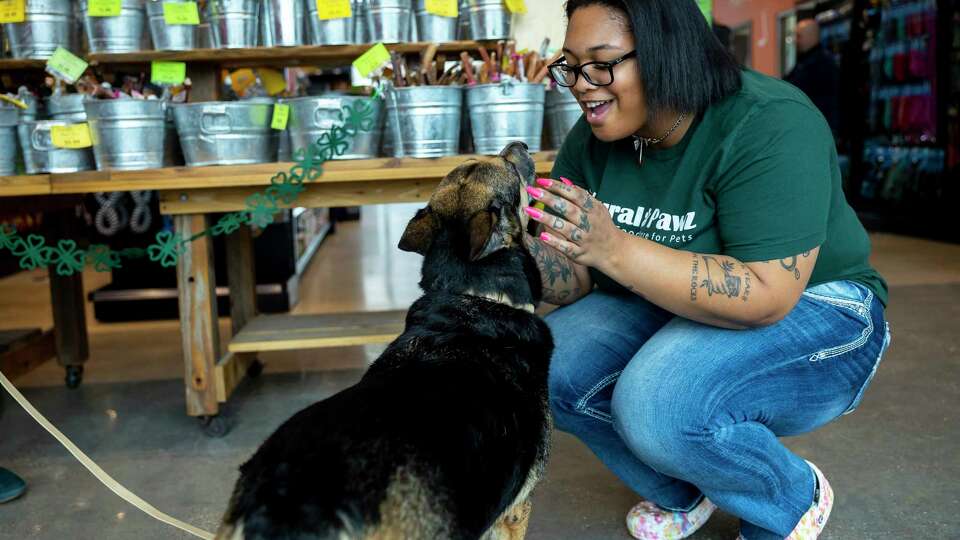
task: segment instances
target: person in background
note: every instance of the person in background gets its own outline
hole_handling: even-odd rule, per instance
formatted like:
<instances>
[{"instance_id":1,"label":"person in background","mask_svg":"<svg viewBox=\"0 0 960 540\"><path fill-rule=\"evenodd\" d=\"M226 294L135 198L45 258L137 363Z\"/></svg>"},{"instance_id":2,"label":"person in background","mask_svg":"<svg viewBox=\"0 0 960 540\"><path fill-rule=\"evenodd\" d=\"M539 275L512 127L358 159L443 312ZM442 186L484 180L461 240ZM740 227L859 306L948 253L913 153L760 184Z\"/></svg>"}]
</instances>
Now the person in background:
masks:
<instances>
[{"instance_id":1,"label":"person in background","mask_svg":"<svg viewBox=\"0 0 960 540\"><path fill-rule=\"evenodd\" d=\"M26 484L21 478L12 472L4 468L0 467L0 504L11 501L21 496L26 491ZM0 417L2 417L4 401L0 395Z\"/></svg>"},{"instance_id":2,"label":"person in background","mask_svg":"<svg viewBox=\"0 0 960 540\"><path fill-rule=\"evenodd\" d=\"M840 70L832 55L821 45L819 24L813 19L804 19L798 22L796 33L796 43L798 54L796 66L784 79L797 87L806 94L825 117L835 135L839 132L839 110Z\"/></svg>"}]
</instances>

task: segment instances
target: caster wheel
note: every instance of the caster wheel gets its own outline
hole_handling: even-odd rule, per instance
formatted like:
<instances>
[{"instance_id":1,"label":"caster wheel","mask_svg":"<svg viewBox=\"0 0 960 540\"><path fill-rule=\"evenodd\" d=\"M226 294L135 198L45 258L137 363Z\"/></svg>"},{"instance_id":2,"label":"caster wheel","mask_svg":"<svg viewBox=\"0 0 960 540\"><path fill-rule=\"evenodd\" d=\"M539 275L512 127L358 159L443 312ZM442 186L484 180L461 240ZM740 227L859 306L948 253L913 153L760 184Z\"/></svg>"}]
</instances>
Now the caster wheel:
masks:
<instances>
[{"instance_id":1,"label":"caster wheel","mask_svg":"<svg viewBox=\"0 0 960 540\"><path fill-rule=\"evenodd\" d=\"M247 369L246 373L248 377L252 378L256 378L260 376L264 369L264 364L260 361L258 359L254 359L250 364Z\"/></svg>"},{"instance_id":2,"label":"caster wheel","mask_svg":"<svg viewBox=\"0 0 960 540\"><path fill-rule=\"evenodd\" d=\"M219 415L214 415L212 416L204 416L200 417L201 428L204 434L205 435L211 438L221 438L228 434L232 427L231 423L225 416Z\"/></svg>"},{"instance_id":3,"label":"caster wheel","mask_svg":"<svg viewBox=\"0 0 960 540\"><path fill-rule=\"evenodd\" d=\"M65 367L65 383L67 388L71 389L75 389L79 387L82 381L84 369L82 365L71 365Z\"/></svg>"}]
</instances>

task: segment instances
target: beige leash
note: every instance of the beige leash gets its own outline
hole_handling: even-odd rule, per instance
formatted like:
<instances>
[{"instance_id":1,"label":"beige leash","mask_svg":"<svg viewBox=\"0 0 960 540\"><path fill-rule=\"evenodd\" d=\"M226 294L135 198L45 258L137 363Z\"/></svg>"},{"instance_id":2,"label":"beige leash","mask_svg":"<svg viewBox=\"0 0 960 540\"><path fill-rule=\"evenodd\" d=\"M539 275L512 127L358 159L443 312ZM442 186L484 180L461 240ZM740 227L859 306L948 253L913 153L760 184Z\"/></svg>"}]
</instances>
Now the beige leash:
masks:
<instances>
[{"instance_id":1,"label":"beige leash","mask_svg":"<svg viewBox=\"0 0 960 540\"><path fill-rule=\"evenodd\" d=\"M109 489L117 495L150 516L158 520L202 539L213 540L214 535L210 533L176 519L160 511L124 487L110 476L87 456L73 443L55 427L38 411L25 398L0 371L0 384L29 415L35 420L66 448L84 467Z\"/></svg>"}]
</instances>

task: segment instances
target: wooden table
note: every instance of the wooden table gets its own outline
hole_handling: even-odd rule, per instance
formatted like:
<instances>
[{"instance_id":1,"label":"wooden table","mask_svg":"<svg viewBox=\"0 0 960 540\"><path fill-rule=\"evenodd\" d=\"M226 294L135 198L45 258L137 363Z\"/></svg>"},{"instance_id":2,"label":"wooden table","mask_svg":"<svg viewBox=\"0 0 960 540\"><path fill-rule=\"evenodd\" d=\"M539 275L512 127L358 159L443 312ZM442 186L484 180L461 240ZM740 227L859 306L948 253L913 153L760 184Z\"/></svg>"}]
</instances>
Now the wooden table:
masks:
<instances>
[{"instance_id":1,"label":"wooden table","mask_svg":"<svg viewBox=\"0 0 960 540\"><path fill-rule=\"evenodd\" d=\"M391 341L402 331L404 311L301 316L284 315L258 316L255 306L253 247L249 228L244 227L227 238L227 260L233 338L222 348L217 327L218 313L215 294L213 242L208 235L187 245L179 261L177 269L187 415L200 417L205 430L210 436L222 436L230 428L225 418L219 416L220 408L248 371L256 375L261 366L256 356L258 352L384 343ZM272 163L256 165L193 168L181 167L139 171L89 172L12 177L0 177L0 197L57 196L108 191L159 190L161 213L173 216L177 232L188 237L211 226L210 214L245 210L245 199L269 186L271 176L293 164ZM425 201L442 178L470 155L435 159L381 159L326 162L323 175L315 182L307 183L294 207L356 206ZM538 173L545 174L551 170L556 153L546 152L535 155Z\"/></svg>"}]
</instances>

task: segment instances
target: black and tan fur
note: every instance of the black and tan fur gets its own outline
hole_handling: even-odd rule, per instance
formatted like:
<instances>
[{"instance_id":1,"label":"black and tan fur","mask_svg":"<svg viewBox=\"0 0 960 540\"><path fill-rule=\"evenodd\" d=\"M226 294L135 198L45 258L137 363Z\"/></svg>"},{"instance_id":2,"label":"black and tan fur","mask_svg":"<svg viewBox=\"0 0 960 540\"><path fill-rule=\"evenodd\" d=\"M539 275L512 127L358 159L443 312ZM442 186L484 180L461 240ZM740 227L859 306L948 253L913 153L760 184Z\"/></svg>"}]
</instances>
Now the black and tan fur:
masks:
<instances>
[{"instance_id":1,"label":"black and tan fur","mask_svg":"<svg viewBox=\"0 0 960 540\"><path fill-rule=\"evenodd\" d=\"M523 184L533 178L534 165L524 146L514 142L499 157L468 161L443 179L428 204L410 221L399 247L424 254L421 285L424 295L409 309L404 333L393 342L357 384L300 412L281 426L243 467L217 540L315 539L348 540L410 540L447 539L520 540L525 536L530 510L530 494L539 479L547 459L550 423L547 401L547 371L553 345L547 326L531 311L540 299L540 275L522 240Z\"/></svg>"}]
</instances>

